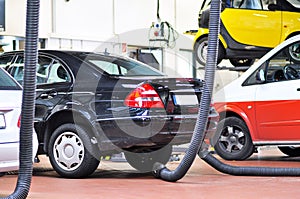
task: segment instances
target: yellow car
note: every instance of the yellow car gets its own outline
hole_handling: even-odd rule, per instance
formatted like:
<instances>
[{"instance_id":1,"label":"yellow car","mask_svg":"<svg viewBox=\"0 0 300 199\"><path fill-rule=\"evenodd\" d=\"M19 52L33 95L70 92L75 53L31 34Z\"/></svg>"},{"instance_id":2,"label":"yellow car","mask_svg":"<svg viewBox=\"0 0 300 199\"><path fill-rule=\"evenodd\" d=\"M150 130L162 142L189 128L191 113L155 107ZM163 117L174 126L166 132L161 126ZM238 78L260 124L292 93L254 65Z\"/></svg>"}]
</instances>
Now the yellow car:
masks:
<instances>
[{"instance_id":1,"label":"yellow car","mask_svg":"<svg viewBox=\"0 0 300 199\"><path fill-rule=\"evenodd\" d=\"M229 59L232 65L237 66L250 66L256 58L260 58L271 49L288 38L289 38L300 33L300 0L231 0L229 5L223 7L221 14L221 24L219 40L218 63L219 63L224 59ZM206 61L209 29L208 30L209 10L210 1L204 0L199 15L199 29L195 36L194 43L194 50L196 59L201 65L205 65ZM293 49L289 50L290 57L293 57Z\"/></svg>"}]
</instances>

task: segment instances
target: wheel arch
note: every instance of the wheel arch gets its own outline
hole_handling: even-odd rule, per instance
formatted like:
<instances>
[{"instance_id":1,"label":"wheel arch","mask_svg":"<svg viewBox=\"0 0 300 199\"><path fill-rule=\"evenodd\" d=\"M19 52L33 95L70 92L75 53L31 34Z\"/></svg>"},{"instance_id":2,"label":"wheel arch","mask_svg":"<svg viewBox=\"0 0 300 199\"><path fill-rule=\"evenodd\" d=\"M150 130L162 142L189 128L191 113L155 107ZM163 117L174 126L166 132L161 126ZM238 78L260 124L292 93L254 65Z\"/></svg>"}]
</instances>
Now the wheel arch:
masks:
<instances>
[{"instance_id":1,"label":"wheel arch","mask_svg":"<svg viewBox=\"0 0 300 199\"><path fill-rule=\"evenodd\" d=\"M292 37L300 34L300 29L299 31L293 32L288 35L285 39L286 40Z\"/></svg>"},{"instance_id":2,"label":"wheel arch","mask_svg":"<svg viewBox=\"0 0 300 199\"><path fill-rule=\"evenodd\" d=\"M195 44L201 39L205 37L208 37L209 32L208 29L200 28L196 34L194 38L194 44L193 48L195 49ZM226 53L225 49L227 48L227 44L225 40L222 36L223 35L219 35L219 39L220 43L221 44L223 48L225 53Z\"/></svg>"},{"instance_id":3,"label":"wheel arch","mask_svg":"<svg viewBox=\"0 0 300 199\"><path fill-rule=\"evenodd\" d=\"M245 122L246 125L249 131L252 141L256 139L256 133L255 135L256 130L254 125L253 127L250 121L248 116L241 110L239 111L235 111L229 108L228 110L224 110L220 112L219 111L220 119L221 120L230 117L235 117L240 119Z\"/></svg>"},{"instance_id":4,"label":"wheel arch","mask_svg":"<svg viewBox=\"0 0 300 199\"><path fill-rule=\"evenodd\" d=\"M75 123L85 129L91 134L96 132L93 126L89 120L88 120L84 114L76 110L61 110L61 111L54 113L50 118L49 117L45 126L44 145L43 149L48 156L48 144L51 136L55 129L64 124L69 123ZM80 119L76 119L74 122L74 118L78 118Z\"/></svg>"}]
</instances>

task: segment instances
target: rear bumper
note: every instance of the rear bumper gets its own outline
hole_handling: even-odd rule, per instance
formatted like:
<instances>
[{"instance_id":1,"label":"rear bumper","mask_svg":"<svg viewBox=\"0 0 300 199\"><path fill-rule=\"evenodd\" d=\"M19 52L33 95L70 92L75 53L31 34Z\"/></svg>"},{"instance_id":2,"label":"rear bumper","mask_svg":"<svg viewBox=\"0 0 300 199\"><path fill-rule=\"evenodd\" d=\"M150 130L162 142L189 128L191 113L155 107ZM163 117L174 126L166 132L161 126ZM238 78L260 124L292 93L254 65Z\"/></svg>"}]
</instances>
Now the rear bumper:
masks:
<instances>
[{"instance_id":1,"label":"rear bumper","mask_svg":"<svg viewBox=\"0 0 300 199\"><path fill-rule=\"evenodd\" d=\"M5 172L17 170L19 169L19 142L14 142L12 143L1 143L0 146L0 152L1 150L0 159L0 172Z\"/></svg>"},{"instance_id":2,"label":"rear bumper","mask_svg":"<svg viewBox=\"0 0 300 199\"><path fill-rule=\"evenodd\" d=\"M19 141L14 142L0 143L0 152L1 150L0 157L0 172L5 172L17 170L19 169L19 145L20 145ZM34 162L34 159L36 155L38 147L38 141L36 133L34 131L33 135L32 148L33 157L32 161Z\"/></svg>"},{"instance_id":3,"label":"rear bumper","mask_svg":"<svg viewBox=\"0 0 300 199\"><path fill-rule=\"evenodd\" d=\"M114 120L102 120L98 121L101 127L100 131L104 132L104 139L102 135L101 138L100 147L103 151L116 149L119 150L142 147L152 148L151 147L155 148L167 145L168 144L177 145L189 143L193 134L198 115L196 114L191 115L173 115L149 117L120 118L114 118ZM215 133L219 116L216 111L210 113L206 129L206 138L208 139Z\"/></svg>"}]
</instances>

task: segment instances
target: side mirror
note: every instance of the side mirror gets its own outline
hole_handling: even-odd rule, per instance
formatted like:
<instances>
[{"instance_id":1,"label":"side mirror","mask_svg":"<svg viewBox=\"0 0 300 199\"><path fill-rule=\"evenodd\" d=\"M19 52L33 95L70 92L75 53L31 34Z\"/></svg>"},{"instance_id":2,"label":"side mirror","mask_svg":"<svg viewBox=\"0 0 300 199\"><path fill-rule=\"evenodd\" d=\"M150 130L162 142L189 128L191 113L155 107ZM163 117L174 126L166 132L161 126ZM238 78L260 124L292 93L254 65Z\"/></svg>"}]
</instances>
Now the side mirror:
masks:
<instances>
[{"instance_id":1,"label":"side mirror","mask_svg":"<svg viewBox=\"0 0 300 199\"><path fill-rule=\"evenodd\" d=\"M273 11L280 10L280 6L279 6L275 4L269 4L268 6L268 10Z\"/></svg>"},{"instance_id":2,"label":"side mirror","mask_svg":"<svg viewBox=\"0 0 300 199\"><path fill-rule=\"evenodd\" d=\"M256 73L256 77L257 83L264 83L266 81L265 77L265 73L263 69L261 69Z\"/></svg>"}]
</instances>

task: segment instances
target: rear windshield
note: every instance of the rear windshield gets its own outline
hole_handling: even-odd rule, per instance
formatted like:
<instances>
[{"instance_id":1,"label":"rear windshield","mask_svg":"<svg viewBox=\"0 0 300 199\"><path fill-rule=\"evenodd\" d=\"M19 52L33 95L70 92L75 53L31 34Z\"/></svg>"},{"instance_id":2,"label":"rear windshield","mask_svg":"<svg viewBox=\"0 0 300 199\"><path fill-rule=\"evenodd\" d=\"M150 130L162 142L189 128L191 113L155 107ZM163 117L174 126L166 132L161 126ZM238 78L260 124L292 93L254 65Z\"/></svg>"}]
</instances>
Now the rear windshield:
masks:
<instances>
[{"instance_id":1,"label":"rear windshield","mask_svg":"<svg viewBox=\"0 0 300 199\"><path fill-rule=\"evenodd\" d=\"M8 75L4 70L0 68L0 90L21 90L21 89L20 85L13 80L13 78Z\"/></svg>"},{"instance_id":2,"label":"rear windshield","mask_svg":"<svg viewBox=\"0 0 300 199\"><path fill-rule=\"evenodd\" d=\"M142 63L133 59L127 58L116 57L93 54L88 56L84 57L84 61L88 62L104 71L110 75L119 76L166 76L158 70L148 65Z\"/></svg>"}]
</instances>

